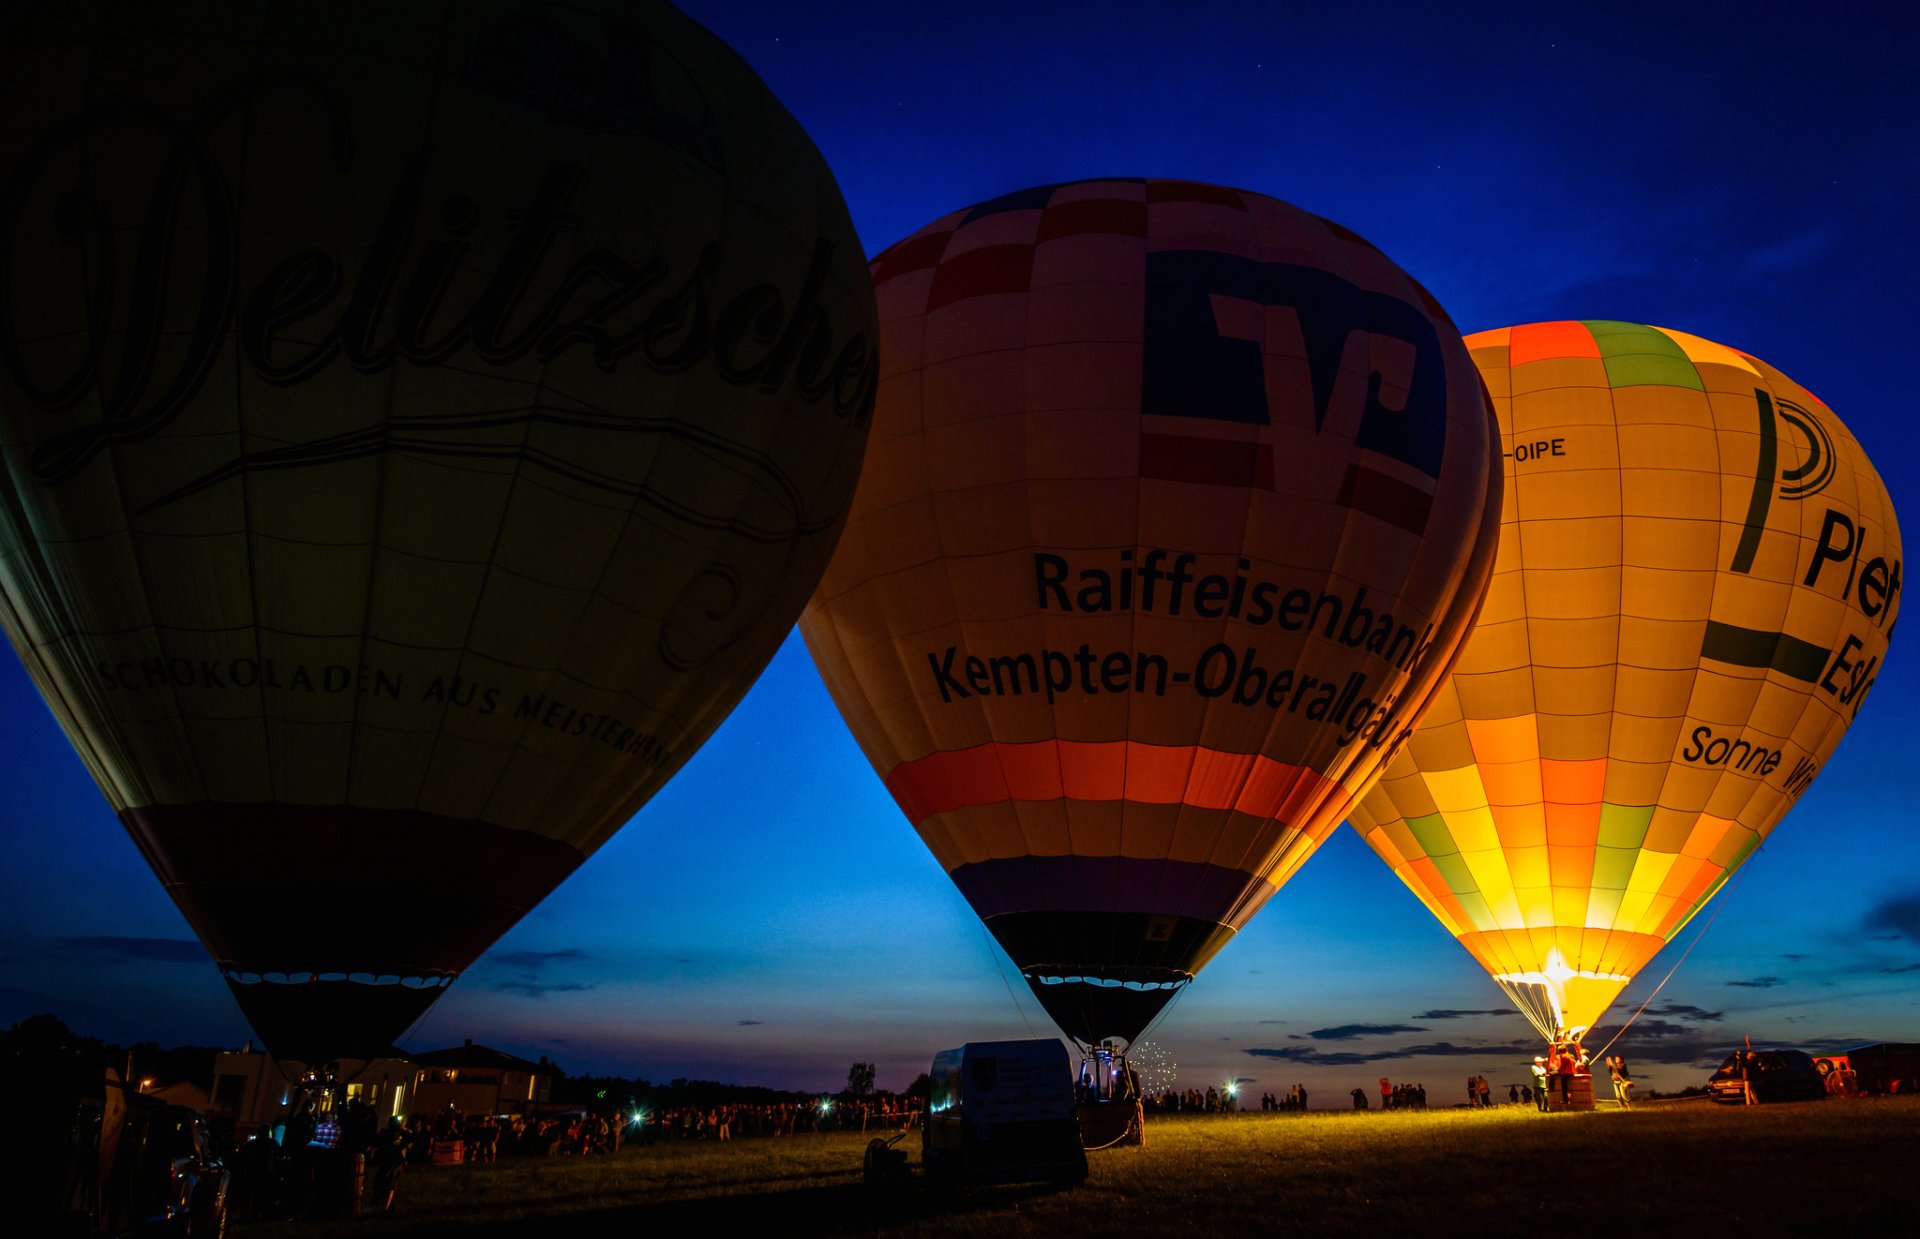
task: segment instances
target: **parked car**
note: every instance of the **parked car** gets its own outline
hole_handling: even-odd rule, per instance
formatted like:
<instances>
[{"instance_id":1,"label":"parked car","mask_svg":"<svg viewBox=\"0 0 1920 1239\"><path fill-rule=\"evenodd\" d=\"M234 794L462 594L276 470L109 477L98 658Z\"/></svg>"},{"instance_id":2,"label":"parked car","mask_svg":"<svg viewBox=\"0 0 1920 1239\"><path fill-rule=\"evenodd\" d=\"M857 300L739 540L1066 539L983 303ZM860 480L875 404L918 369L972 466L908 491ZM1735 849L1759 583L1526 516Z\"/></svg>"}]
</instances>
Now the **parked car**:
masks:
<instances>
[{"instance_id":1,"label":"parked car","mask_svg":"<svg viewBox=\"0 0 1920 1239\"><path fill-rule=\"evenodd\" d=\"M1755 1100L1764 1103L1824 1099L1827 1094L1825 1081L1809 1054L1793 1049L1741 1050L1731 1053L1707 1083L1715 1102L1741 1104L1745 1103L1747 1082L1751 1082Z\"/></svg>"}]
</instances>

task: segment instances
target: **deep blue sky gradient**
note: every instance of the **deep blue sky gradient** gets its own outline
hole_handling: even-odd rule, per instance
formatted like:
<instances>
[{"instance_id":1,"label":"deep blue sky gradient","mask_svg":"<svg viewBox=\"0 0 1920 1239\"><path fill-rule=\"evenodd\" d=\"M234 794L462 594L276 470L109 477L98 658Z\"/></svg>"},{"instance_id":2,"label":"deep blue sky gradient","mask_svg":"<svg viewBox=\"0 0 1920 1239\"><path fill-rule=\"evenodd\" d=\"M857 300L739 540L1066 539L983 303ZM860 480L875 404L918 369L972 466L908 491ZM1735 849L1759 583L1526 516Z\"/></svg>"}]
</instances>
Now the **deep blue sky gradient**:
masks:
<instances>
[{"instance_id":1,"label":"deep blue sky gradient","mask_svg":"<svg viewBox=\"0 0 1920 1239\"><path fill-rule=\"evenodd\" d=\"M1430 288L1464 332L1550 318L1613 318L1679 328L1765 357L1828 402L1876 460L1912 530L1920 512L1913 396L1920 194L1919 23L1899 6L1793 4L1429 5L1219 4L756 4L683 4L753 64L813 136L837 174L870 254L955 208L1029 185L1100 175L1184 177L1261 191L1330 217L1372 240ZM728 723L637 819L489 953L403 1041L416 1049L473 1039L583 1069L835 1089L852 1059L876 1060L882 1086L902 1087L947 1043L1051 1031L1046 1019L863 761L795 636ZM1695 1062L1740 1039L1801 1044L1920 1038L1920 848L1910 790L1920 753L1920 661L1898 635L1878 686L1835 758L1733 886L1628 989L1624 1020L1715 916L1680 970L1618 1046L1659 1087L1697 1081ZM1497 988L1345 827L1219 957L1151 1036L1185 1085L1248 1077L1259 1092L1303 1082L1325 1103L1382 1074L1423 1082L1450 1103L1467 1073L1518 1081L1533 1036ZM12 659L0 667L1 822L9 863L0 868L0 1022L49 1009L100 1037L238 1043L248 1035L237 1008Z\"/></svg>"}]
</instances>

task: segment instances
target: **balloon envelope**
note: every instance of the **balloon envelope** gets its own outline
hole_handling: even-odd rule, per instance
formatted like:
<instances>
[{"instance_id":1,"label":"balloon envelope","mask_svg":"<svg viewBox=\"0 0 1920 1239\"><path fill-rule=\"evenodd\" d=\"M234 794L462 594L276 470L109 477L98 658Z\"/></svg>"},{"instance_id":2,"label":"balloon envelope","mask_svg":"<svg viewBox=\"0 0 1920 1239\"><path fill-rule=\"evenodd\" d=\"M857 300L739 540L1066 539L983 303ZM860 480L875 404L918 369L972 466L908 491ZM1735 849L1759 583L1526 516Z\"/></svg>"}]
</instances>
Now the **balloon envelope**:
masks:
<instances>
[{"instance_id":1,"label":"balloon envelope","mask_svg":"<svg viewBox=\"0 0 1920 1239\"><path fill-rule=\"evenodd\" d=\"M83 758L276 1054L321 1060L388 1043L472 960L636 811L716 727L780 643L831 552L857 477L877 365L865 262L828 169L796 124L738 57L670 6L562 5L60 6L16 18L7 30L0 127L0 576L8 634Z\"/></svg>"},{"instance_id":2,"label":"balloon envelope","mask_svg":"<svg viewBox=\"0 0 1920 1239\"><path fill-rule=\"evenodd\" d=\"M1084 1043L1135 1036L1279 887L1344 815L1450 664L1491 567L1499 482L1493 422L1458 337L1430 296L1374 248L1337 226L1262 195L1180 181L1104 180L1029 189L946 216L881 254L872 265L882 320L882 373L872 445L847 534L800 625L824 679L863 749L909 819L1064 1030Z\"/></svg>"},{"instance_id":3,"label":"balloon envelope","mask_svg":"<svg viewBox=\"0 0 1920 1239\"><path fill-rule=\"evenodd\" d=\"M1370 844L1550 1038L1583 1031L1760 844L1827 761L1872 686L1899 608L1901 541L1885 485L1834 411L1771 366L1747 354L1680 332L1613 321L1537 323L1467 337L1500 419L1509 477L1499 554L1487 600L1453 675L1407 746L1351 819Z\"/></svg>"}]
</instances>

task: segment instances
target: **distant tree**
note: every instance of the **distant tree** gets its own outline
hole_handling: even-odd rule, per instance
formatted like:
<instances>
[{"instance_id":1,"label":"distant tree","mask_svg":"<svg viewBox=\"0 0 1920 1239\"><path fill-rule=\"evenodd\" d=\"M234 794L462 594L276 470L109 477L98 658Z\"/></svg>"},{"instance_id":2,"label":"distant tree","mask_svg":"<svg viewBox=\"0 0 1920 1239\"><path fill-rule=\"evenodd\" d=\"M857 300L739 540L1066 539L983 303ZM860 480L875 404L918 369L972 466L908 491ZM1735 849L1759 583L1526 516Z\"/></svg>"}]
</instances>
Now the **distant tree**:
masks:
<instances>
[{"instance_id":1,"label":"distant tree","mask_svg":"<svg viewBox=\"0 0 1920 1239\"><path fill-rule=\"evenodd\" d=\"M905 1095L919 1100L924 1105L930 1101L931 1085L930 1073L921 1072L906 1089Z\"/></svg>"},{"instance_id":2,"label":"distant tree","mask_svg":"<svg viewBox=\"0 0 1920 1239\"><path fill-rule=\"evenodd\" d=\"M849 1068L845 1093L853 1097L864 1097L873 1091L876 1072L874 1063L855 1061Z\"/></svg>"}]
</instances>

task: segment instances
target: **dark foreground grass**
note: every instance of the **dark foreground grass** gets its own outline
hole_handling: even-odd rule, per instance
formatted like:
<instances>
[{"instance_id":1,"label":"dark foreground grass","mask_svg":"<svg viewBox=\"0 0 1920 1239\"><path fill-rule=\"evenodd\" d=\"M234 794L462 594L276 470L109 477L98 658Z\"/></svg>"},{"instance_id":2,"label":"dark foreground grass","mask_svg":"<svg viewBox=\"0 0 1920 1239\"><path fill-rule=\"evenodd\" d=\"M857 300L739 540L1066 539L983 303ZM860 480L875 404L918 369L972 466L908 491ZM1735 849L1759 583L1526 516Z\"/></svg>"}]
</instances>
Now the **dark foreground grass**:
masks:
<instances>
[{"instance_id":1,"label":"dark foreground grass","mask_svg":"<svg viewBox=\"0 0 1920 1239\"><path fill-rule=\"evenodd\" d=\"M484 1239L682 1233L721 1239L853 1234L994 1236L1062 1234L1195 1236L1227 1227L1433 1236L1744 1235L1908 1235L1920 1232L1920 1101L1884 1099L1730 1109L1704 1102L1644 1103L1631 1113L1543 1115L1517 1105L1486 1112L1251 1114L1152 1120L1146 1148L1094 1152L1087 1185L1071 1189L1013 1186L947 1192L929 1187L918 1175L918 1134L904 1141L916 1164L912 1184L889 1192L869 1189L858 1174L867 1137L849 1134L625 1149L612 1157L542 1160L407 1171L395 1216L239 1228L239 1239L321 1239L332 1236L471 1235Z\"/></svg>"}]
</instances>

